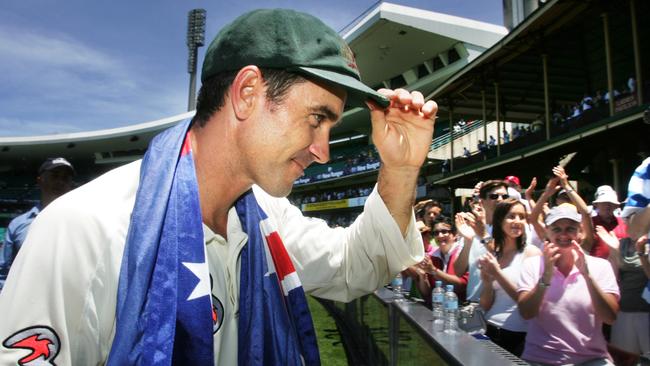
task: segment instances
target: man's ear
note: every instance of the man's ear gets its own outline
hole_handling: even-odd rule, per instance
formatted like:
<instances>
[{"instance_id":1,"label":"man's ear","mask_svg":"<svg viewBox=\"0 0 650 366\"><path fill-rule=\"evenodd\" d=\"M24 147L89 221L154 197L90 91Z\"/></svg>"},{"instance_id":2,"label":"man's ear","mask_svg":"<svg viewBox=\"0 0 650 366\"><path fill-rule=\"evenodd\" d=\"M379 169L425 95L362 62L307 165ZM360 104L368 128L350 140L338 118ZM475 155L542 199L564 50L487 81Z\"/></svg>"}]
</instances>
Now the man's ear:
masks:
<instances>
[{"instance_id":1,"label":"man's ear","mask_svg":"<svg viewBox=\"0 0 650 366\"><path fill-rule=\"evenodd\" d=\"M257 105L260 99L264 97L264 85L261 70L256 66L250 65L242 68L237 74L231 86L230 93L230 100L235 116L240 120L244 120L251 116Z\"/></svg>"}]
</instances>

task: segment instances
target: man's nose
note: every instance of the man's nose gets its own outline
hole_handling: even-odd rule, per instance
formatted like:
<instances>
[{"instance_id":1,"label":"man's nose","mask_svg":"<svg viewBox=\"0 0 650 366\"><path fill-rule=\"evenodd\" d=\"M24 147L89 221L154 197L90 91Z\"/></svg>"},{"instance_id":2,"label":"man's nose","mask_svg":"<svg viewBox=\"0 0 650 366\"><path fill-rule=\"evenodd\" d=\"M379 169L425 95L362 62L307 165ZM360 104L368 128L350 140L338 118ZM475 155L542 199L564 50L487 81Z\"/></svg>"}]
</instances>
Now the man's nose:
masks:
<instances>
[{"instance_id":1,"label":"man's nose","mask_svg":"<svg viewBox=\"0 0 650 366\"><path fill-rule=\"evenodd\" d=\"M313 156L315 161L321 164L324 164L328 162L330 158L329 147L329 131L319 131L316 135L314 141L309 147L309 151Z\"/></svg>"}]
</instances>

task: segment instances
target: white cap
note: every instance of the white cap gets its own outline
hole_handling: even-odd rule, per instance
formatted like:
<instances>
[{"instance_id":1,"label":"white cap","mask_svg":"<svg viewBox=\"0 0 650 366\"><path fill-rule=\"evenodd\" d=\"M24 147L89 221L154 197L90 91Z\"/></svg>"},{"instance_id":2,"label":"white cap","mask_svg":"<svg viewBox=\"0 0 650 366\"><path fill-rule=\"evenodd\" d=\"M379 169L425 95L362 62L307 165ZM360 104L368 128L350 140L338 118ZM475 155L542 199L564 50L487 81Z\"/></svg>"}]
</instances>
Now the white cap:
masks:
<instances>
[{"instance_id":1,"label":"white cap","mask_svg":"<svg viewBox=\"0 0 650 366\"><path fill-rule=\"evenodd\" d=\"M547 225L551 225L555 222L561 219L568 219L580 223L582 218L580 214L578 213L576 208L573 204L567 203L563 203L563 204L553 207L550 211L546 218L545 223Z\"/></svg>"},{"instance_id":2,"label":"white cap","mask_svg":"<svg viewBox=\"0 0 650 366\"><path fill-rule=\"evenodd\" d=\"M595 198L592 204L599 203L611 203L616 205L620 205L617 194L611 186L607 185L603 185L598 187L595 194Z\"/></svg>"}]
</instances>

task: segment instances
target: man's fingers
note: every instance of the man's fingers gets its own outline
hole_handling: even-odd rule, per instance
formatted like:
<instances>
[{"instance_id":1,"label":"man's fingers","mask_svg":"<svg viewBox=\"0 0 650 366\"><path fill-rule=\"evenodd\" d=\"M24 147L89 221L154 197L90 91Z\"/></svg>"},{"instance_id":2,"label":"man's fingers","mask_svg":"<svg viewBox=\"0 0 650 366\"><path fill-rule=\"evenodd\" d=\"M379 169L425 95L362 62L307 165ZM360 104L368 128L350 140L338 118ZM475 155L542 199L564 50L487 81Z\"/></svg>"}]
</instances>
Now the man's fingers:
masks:
<instances>
[{"instance_id":1,"label":"man's fingers","mask_svg":"<svg viewBox=\"0 0 650 366\"><path fill-rule=\"evenodd\" d=\"M424 97L421 92L417 91L410 92L411 96L411 105L417 110L421 110L425 103L424 101Z\"/></svg>"},{"instance_id":2,"label":"man's fingers","mask_svg":"<svg viewBox=\"0 0 650 366\"><path fill-rule=\"evenodd\" d=\"M378 90L378 92L388 98L391 102L390 108L398 108L404 111L412 111L417 113L421 113L424 118L434 119L438 109L437 103L435 101L431 100L425 102L424 97L421 92L417 91L409 92L408 90L400 88L394 90L382 88ZM377 108L373 106L370 106L371 111Z\"/></svg>"},{"instance_id":3,"label":"man's fingers","mask_svg":"<svg viewBox=\"0 0 650 366\"><path fill-rule=\"evenodd\" d=\"M412 102L412 96L410 92L404 89L399 88L395 90L397 100L400 104L405 105L410 105Z\"/></svg>"},{"instance_id":4,"label":"man's fingers","mask_svg":"<svg viewBox=\"0 0 650 366\"><path fill-rule=\"evenodd\" d=\"M429 100L422 106L421 111L422 113L425 118L434 119L436 116L438 110L438 106L436 102L432 100Z\"/></svg>"},{"instance_id":5,"label":"man's fingers","mask_svg":"<svg viewBox=\"0 0 650 366\"><path fill-rule=\"evenodd\" d=\"M377 91L378 93L383 95L390 100L392 100L396 95L396 91L391 89L382 88Z\"/></svg>"}]
</instances>

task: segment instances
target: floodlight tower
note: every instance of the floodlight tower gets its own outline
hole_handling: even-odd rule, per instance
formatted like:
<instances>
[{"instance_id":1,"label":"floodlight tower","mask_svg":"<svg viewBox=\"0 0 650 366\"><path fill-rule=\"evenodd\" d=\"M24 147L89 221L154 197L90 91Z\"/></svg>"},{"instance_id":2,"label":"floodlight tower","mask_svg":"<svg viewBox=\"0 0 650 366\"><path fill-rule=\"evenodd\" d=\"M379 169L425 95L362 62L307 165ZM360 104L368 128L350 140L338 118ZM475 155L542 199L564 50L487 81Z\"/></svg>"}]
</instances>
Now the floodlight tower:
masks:
<instances>
[{"instance_id":1,"label":"floodlight tower","mask_svg":"<svg viewBox=\"0 0 650 366\"><path fill-rule=\"evenodd\" d=\"M196 107L196 80L197 60L198 48L204 45L205 33L206 13L206 9L193 9L188 14L187 46L189 51L188 66L188 72L190 75L190 80L188 106L188 111L194 110Z\"/></svg>"}]
</instances>

